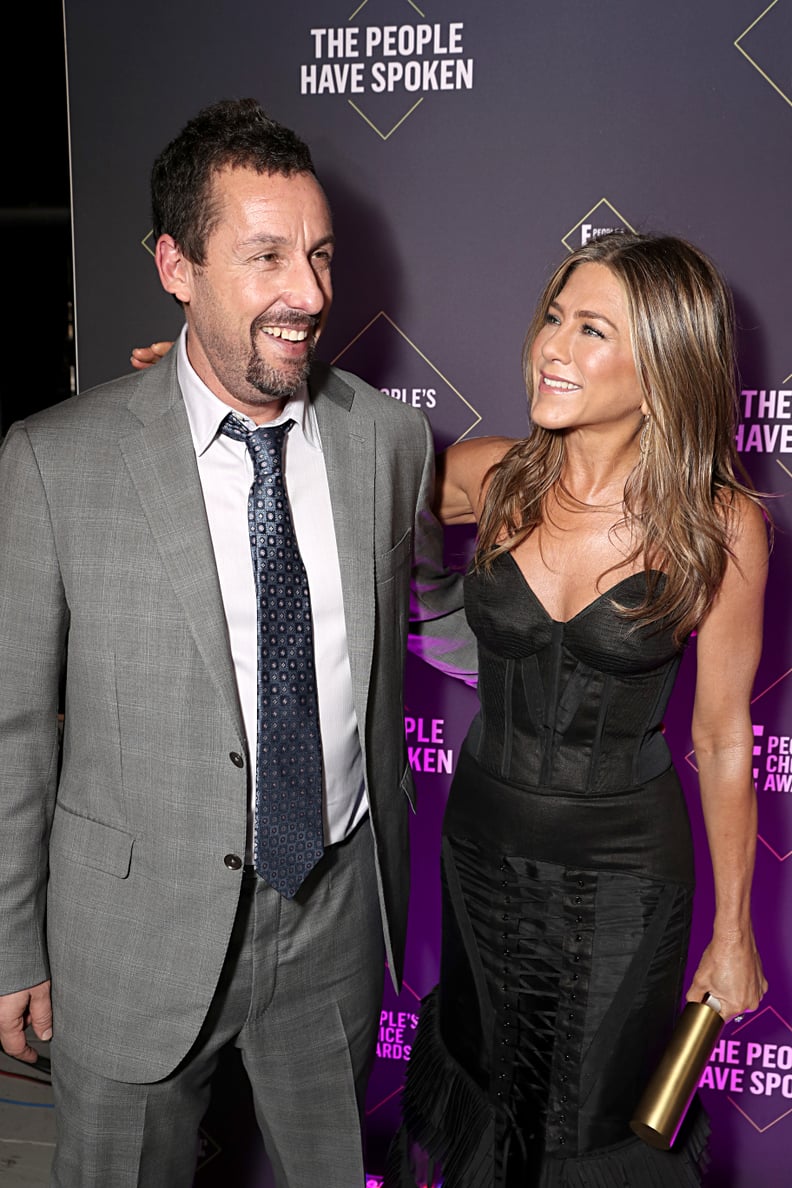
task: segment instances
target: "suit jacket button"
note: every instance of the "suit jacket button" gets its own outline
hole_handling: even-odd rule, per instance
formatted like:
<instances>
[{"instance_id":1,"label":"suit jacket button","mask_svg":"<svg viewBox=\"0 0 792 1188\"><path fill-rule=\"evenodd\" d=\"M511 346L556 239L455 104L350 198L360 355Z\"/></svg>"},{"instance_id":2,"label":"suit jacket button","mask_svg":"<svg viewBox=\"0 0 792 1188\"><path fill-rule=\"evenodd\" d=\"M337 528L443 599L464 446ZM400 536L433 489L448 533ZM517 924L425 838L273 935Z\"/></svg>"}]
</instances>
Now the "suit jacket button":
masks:
<instances>
[{"instance_id":1,"label":"suit jacket button","mask_svg":"<svg viewBox=\"0 0 792 1188\"><path fill-rule=\"evenodd\" d=\"M242 858L235 854L226 854L223 860L226 867L231 870L240 870L243 864Z\"/></svg>"},{"instance_id":2,"label":"suit jacket button","mask_svg":"<svg viewBox=\"0 0 792 1188\"><path fill-rule=\"evenodd\" d=\"M244 759L242 755L238 752L232 751L229 756L232 762L236 767L241 768L244 766Z\"/></svg>"}]
</instances>

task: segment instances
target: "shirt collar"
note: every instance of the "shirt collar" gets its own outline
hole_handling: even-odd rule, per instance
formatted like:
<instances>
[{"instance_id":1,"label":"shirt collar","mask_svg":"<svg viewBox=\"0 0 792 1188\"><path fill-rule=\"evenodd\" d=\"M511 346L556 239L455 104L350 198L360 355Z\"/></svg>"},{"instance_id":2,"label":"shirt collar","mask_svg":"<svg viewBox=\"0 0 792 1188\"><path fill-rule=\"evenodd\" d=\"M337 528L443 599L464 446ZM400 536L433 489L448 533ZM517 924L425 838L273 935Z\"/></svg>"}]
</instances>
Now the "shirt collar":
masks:
<instances>
[{"instance_id":1,"label":"shirt collar","mask_svg":"<svg viewBox=\"0 0 792 1188\"><path fill-rule=\"evenodd\" d=\"M177 374L186 409L195 451L198 457L204 454L216 439L221 424L230 411L229 406L217 397L200 378L190 363L187 353L187 325L182 330L175 348L177 352ZM288 401L281 414L273 421L266 424L279 424L288 419L293 420L304 436L307 443L314 448L321 450L321 442L315 412L308 395L307 385L303 384L296 394ZM235 413L243 423L253 425L242 413Z\"/></svg>"}]
</instances>

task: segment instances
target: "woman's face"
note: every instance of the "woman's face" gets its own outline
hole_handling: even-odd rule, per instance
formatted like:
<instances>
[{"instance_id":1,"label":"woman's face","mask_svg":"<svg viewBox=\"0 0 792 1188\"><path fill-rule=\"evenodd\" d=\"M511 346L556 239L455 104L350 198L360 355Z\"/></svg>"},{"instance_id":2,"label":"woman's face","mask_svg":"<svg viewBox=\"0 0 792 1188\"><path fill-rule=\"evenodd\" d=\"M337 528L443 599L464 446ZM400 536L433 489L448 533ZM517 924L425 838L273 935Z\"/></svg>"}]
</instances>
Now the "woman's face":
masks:
<instances>
[{"instance_id":1,"label":"woman's face","mask_svg":"<svg viewBox=\"0 0 792 1188\"><path fill-rule=\"evenodd\" d=\"M620 282L606 265L589 262L580 265L571 273L558 297L549 307L545 321L532 346L533 398L530 412L533 423L548 429L605 428L634 421L637 430L646 411L632 352L626 296Z\"/></svg>"}]
</instances>

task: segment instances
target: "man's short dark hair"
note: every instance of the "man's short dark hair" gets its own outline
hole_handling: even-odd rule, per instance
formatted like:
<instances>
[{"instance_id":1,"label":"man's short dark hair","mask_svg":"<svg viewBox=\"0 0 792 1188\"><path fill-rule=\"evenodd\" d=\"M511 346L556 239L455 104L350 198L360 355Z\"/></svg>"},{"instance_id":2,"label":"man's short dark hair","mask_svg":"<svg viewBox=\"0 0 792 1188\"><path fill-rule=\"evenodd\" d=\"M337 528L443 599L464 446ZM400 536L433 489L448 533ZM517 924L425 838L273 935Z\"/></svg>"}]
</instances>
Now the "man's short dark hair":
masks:
<instances>
[{"instance_id":1,"label":"man's short dark hair","mask_svg":"<svg viewBox=\"0 0 792 1188\"><path fill-rule=\"evenodd\" d=\"M216 224L219 214L213 192L214 174L226 168L249 168L258 173L289 175L315 172L308 147L294 132L270 119L254 98L238 100L222 100L200 111L162 152L154 163L151 179L153 228L155 240L163 234L171 235L186 258L200 267L205 261L206 241Z\"/></svg>"}]
</instances>

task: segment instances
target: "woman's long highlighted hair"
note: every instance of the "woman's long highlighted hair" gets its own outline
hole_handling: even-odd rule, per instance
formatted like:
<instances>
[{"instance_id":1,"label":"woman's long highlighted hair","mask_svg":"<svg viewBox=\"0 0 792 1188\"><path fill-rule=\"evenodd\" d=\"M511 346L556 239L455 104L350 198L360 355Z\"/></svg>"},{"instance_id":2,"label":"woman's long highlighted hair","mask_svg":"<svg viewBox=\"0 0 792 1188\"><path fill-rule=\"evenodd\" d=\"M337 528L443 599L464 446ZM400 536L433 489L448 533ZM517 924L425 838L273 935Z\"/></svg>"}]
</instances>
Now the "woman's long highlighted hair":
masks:
<instances>
[{"instance_id":1,"label":"woman's long highlighted hair","mask_svg":"<svg viewBox=\"0 0 792 1188\"><path fill-rule=\"evenodd\" d=\"M730 549L734 501L738 493L760 503L743 474L734 443L738 415L733 306L730 291L712 262L695 247L679 238L618 232L599 237L572 253L553 274L540 300L523 347L523 368L530 408L533 398L531 351L550 307L575 269L587 262L605 265L621 281L627 300L632 350L648 413L647 446L624 486L624 521L634 543L624 564L642 562L647 575L647 595L637 608L621 612L641 626L663 621L673 627L677 642L683 641L702 619L722 583ZM479 530L475 566L487 570L498 553L512 549L541 522L548 493L564 479L565 433L532 425L528 437L514 445L492 471ZM666 574L665 582L658 581L658 570Z\"/></svg>"}]
</instances>

